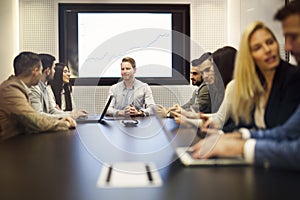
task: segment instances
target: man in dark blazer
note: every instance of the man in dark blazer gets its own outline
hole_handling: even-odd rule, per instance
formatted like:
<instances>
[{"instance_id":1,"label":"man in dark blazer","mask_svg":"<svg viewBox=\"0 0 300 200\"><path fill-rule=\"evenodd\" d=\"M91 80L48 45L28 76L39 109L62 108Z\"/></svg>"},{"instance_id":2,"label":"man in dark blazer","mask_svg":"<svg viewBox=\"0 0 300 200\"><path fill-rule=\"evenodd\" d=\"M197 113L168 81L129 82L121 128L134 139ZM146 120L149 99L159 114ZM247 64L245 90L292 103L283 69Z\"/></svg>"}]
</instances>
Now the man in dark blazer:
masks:
<instances>
[{"instance_id":1,"label":"man in dark blazer","mask_svg":"<svg viewBox=\"0 0 300 200\"><path fill-rule=\"evenodd\" d=\"M201 64L207 60L211 57L211 53L207 52L207 53L202 54L200 58L193 60L191 63L192 66L190 72L192 85L197 86L199 87L194 91L190 100L180 107L182 108L182 109L190 111L192 106L193 111L199 112L210 113L211 111L211 100L209 92L207 85L203 80L203 77L202 77L200 68Z\"/></svg>"},{"instance_id":2,"label":"man in dark blazer","mask_svg":"<svg viewBox=\"0 0 300 200\"><path fill-rule=\"evenodd\" d=\"M166 117L166 116L170 117L172 111L181 113L186 111L190 111L207 113L211 113L212 105L208 86L207 85L203 80L200 69L200 67L202 63L210 58L212 54L209 52L207 52L203 54L198 59L192 60L191 65L190 74L190 78L192 85L197 86L197 87L193 92L192 96L189 101L182 105L176 104L171 107L167 109L160 105L157 105L157 111L162 117Z\"/></svg>"}]
</instances>

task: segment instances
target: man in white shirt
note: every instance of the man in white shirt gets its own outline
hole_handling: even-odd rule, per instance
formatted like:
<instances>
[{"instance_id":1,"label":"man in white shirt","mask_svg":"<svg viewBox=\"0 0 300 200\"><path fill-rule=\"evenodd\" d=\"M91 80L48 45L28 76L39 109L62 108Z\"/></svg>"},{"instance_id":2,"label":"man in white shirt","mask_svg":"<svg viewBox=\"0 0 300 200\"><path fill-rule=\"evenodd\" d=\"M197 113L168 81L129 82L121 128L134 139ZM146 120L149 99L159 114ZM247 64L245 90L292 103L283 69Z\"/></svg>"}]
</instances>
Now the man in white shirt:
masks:
<instances>
[{"instance_id":1,"label":"man in white shirt","mask_svg":"<svg viewBox=\"0 0 300 200\"><path fill-rule=\"evenodd\" d=\"M122 59L121 65L121 69L122 81L111 86L109 92L109 96L113 95L114 97L107 111L107 115L120 116L126 116L124 115L133 116L145 116L151 114L151 107L155 105L154 99L153 98L151 89L148 84L144 83L140 81L135 78L136 68L136 64L134 58L126 57Z\"/></svg>"}]
</instances>

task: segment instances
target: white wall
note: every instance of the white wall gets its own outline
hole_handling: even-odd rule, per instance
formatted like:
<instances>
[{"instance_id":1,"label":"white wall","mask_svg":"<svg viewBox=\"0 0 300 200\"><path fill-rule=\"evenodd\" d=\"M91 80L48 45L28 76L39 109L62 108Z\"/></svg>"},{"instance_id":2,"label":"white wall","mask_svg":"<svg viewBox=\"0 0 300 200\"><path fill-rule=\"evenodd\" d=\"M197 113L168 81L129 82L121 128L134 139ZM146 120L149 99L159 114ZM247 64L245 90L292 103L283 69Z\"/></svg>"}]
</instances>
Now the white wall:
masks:
<instances>
[{"instance_id":1,"label":"white wall","mask_svg":"<svg viewBox=\"0 0 300 200\"><path fill-rule=\"evenodd\" d=\"M19 22L18 0L0 0L0 21L1 33L0 42L1 46L0 51L0 83L5 80L6 80L9 75L13 74L13 58L18 54L19 50L19 31L18 20Z\"/></svg>"},{"instance_id":2,"label":"white wall","mask_svg":"<svg viewBox=\"0 0 300 200\"><path fill-rule=\"evenodd\" d=\"M146 0L142 1L138 0L125 0L121 1L111 0L29 0L20 0L20 21L22 26L20 41L20 50L26 50L30 49L33 51L43 52L47 51L52 54L58 57L58 3L151 3L166 4L170 3L174 4L178 3L191 5L191 41L199 47L196 50L192 49L191 59L198 57L205 51L213 51L217 48L227 44L226 37L227 39L227 23L226 19L227 13L227 0L157 0ZM210 27L213 23L214 27L212 31Z\"/></svg>"},{"instance_id":3,"label":"white wall","mask_svg":"<svg viewBox=\"0 0 300 200\"><path fill-rule=\"evenodd\" d=\"M241 11L240 13L241 4L240 0L228 0L227 3L227 41L228 45L235 47L237 49L239 45L240 38L241 32L241 26L240 28L241 22Z\"/></svg>"},{"instance_id":4,"label":"white wall","mask_svg":"<svg viewBox=\"0 0 300 200\"><path fill-rule=\"evenodd\" d=\"M254 21L259 20L265 22L269 28L273 31L278 40L280 44L280 48L282 57L284 58L284 38L282 34L281 27L279 22L273 19L274 15L278 9L284 5L285 5L285 0L263 0L265 1L257 0L249 0L245 1L242 0L240 9L242 14L241 21L241 25L240 29L243 30L247 24L248 24Z\"/></svg>"}]
</instances>

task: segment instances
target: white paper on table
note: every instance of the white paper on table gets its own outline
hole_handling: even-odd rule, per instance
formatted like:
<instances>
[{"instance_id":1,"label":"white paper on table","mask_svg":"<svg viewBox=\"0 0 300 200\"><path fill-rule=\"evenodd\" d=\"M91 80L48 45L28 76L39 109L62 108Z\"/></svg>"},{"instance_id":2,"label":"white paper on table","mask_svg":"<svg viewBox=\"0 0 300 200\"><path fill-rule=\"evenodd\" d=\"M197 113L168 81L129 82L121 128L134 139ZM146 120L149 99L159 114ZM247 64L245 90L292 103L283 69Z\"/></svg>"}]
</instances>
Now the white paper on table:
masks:
<instances>
[{"instance_id":1,"label":"white paper on table","mask_svg":"<svg viewBox=\"0 0 300 200\"><path fill-rule=\"evenodd\" d=\"M97 186L101 188L116 187L158 187L162 185L162 181L160 175L155 167L154 163L134 162L117 162L119 163L114 163L110 165L104 165L101 171L97 182Z\"/></svg>"}]
</instances>

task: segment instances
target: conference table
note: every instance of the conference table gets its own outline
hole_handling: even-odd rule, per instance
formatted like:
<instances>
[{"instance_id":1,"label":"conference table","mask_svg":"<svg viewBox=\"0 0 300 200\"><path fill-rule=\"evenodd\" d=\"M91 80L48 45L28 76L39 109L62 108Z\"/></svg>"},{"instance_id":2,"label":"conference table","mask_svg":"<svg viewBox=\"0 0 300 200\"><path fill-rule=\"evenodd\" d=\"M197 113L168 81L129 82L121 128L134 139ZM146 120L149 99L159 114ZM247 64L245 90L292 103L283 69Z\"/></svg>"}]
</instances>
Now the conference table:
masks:
<instances>
[{"instance_id":1,"label":"conference table","mask_svg":"<svg viewBox=\"0 0 300 200\"><path fill-rule=\"evenodd\" d=\"M76 128L68 131L54 132L49 132L38 134L21 135L0 143L0 200L16 199L29 200L95 200L124 199L128 200L141 199L145 200L204 199L212 200L217 199L245 200L250 199L288 199L292 196L297 199L300 180L300 173L293 171L258 168L251 166L209 166L185 167L178 159L174 152L173 145L170 141L175 138L177 145L184 145L195 143L198 139L194 131L178 127L172 119L164 119L158 123L157 118L151 117L137 119L138 125L126 127L122 120L105 120L105 124L95 123L86 123L78 124ZM162 181L162 185L157 187L98 187L97 182L101 171L107 163L115 163L118 162L149 162L154 163ZM167 127L171 134L176 137L170 138L163 127Z\"/></svg>"}]
</instances>

